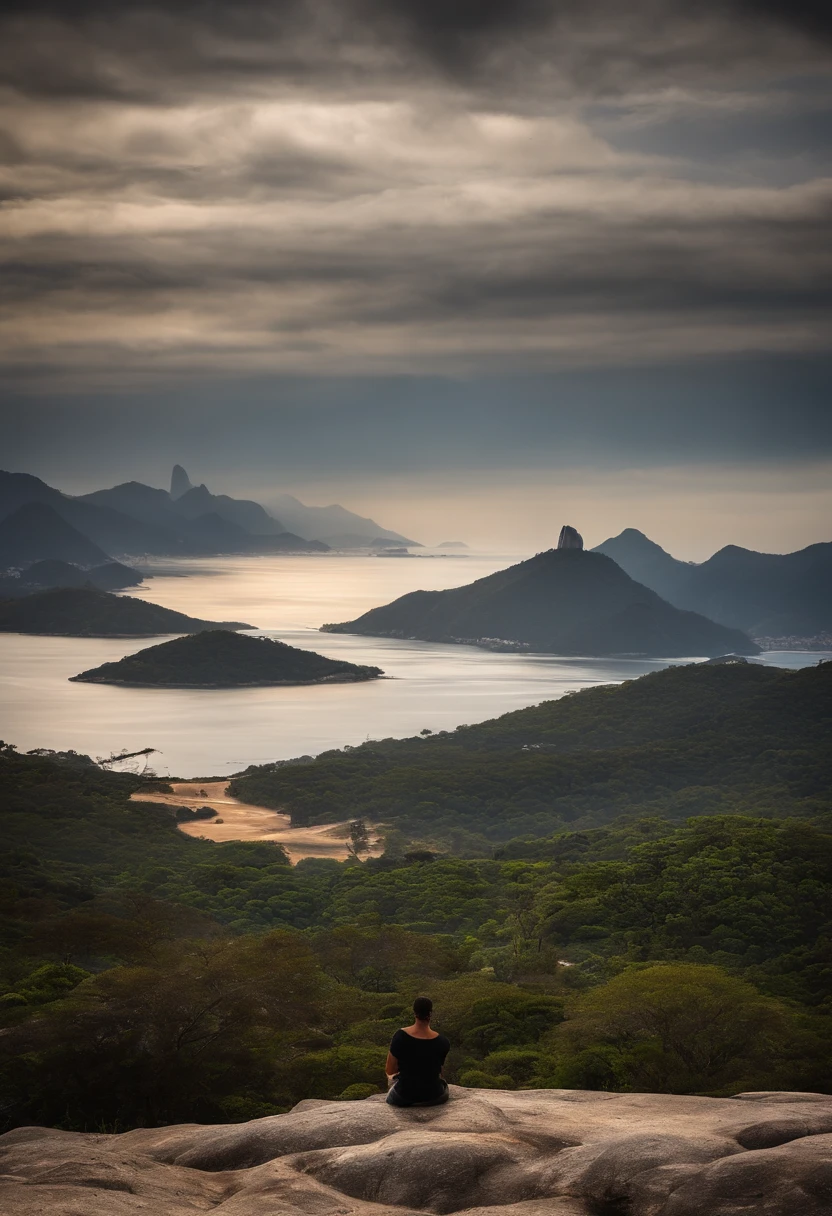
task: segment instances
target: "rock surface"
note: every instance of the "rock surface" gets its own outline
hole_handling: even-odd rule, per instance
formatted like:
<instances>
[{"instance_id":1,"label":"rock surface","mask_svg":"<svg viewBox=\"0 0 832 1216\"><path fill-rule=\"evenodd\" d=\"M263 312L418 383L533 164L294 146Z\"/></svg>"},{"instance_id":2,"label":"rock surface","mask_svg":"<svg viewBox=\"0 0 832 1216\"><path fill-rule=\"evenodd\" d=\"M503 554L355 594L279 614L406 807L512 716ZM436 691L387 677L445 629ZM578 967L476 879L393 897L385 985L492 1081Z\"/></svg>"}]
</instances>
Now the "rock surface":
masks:
<instances>
[{"instance_id":1,"label":"rock surface","mask_svg":"<svg viewBox=\"0 0 832 1216\"><path fill-rule=\"evenodd\" d=\"M175 500L181 497L193 488L194 488L186 471L181 465L175 464L172 471L170 487L170 497Z\"/></svg>"},{"instance_id":2,"label":"rock surface","mask_svg":"<svg viewBox=\"0 0 832 1216\"><path fill-rule=\"evenodd\" d=\"M233 1125L139 1129L116 1136L23 1127L0 1137L0 1210L7 1216L188 1216L205 1211L225 1216L411 1216L465 1212L467 1216L588 1216L607 1211L639 1216L798 1216L822 1216L832 1211L832 1096L796 1093L745 1094L732 1099L551 1090L517 1091L452 1089L451 1101L444 1107L404 1110L387 1107L381 1094L359 1102L301 1102L291 1113Z\"/></svg>"},{"instance_id":3,"label":"rock surface","mask_svg":"<svg viewBox=\"0 0 832 1216\"><path fill-rule=\"evenodd\" d=\"M575 528L565 524L561 529L557 546L558 550L569 549L583 550L583 539L581 535Z\"/></svg>"}]
</instances>

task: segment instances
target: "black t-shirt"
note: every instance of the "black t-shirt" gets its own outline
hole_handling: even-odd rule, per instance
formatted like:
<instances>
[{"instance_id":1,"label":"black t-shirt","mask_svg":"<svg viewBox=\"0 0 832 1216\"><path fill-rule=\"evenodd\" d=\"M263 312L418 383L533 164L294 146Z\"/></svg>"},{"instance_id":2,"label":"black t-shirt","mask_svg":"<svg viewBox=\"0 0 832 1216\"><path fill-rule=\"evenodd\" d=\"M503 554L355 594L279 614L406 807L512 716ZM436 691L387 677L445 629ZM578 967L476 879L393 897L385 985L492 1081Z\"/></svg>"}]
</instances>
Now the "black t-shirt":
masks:
<instances>
[{"instance_id":1,"label":"black t-shirt","mask_svg":"<svg viewBox=\"0 0 832 1216\"><path fill-rule=\"evenodd\" d=\"M398 1061L399 1071L396 1087L401 1096L411 1101L428 1100L436 1095L439 1088L440 1072L450 1048L450 1041L440 1033L436 1038L425 1039L417 1038L400 1029L394 1034L390 1046L390 1054Z\"/></svg>"}]
</instances>

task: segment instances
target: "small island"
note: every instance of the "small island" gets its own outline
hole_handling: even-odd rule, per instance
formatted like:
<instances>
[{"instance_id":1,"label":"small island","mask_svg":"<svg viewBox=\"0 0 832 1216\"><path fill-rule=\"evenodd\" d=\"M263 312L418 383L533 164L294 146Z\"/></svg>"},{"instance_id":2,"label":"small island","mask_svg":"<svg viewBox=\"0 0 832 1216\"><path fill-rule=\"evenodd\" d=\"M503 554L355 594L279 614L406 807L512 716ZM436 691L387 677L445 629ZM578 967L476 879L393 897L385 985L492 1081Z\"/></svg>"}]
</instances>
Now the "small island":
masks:
<instances>
[{"instance_id":1,"label":"small island","mask_svg":"<svg viewBox=\"0 0 832 1216\"><path fill-rule=\"evenodd\" d=\"M70 678L75 682L180 688L221 688L361 682L379 678L384 674L381 669L333 659L263 637L242 636L227 630L211 630L177 639L147 648L116 662L109 662Z\"/></svg>"},{"instance_id":2,"label":"small island","mask_svg":"<svg viewBox=\"0 0 832 1216\"><path fill-rule=\"evenodd\" d=\"M0 632L72 637L122 637L193 633L201 631L251 629L255 626L240 622L222 622L203 620L135 597L114 595L91 586L56 588L0 602Z\"/></svg>"}]
</instances>

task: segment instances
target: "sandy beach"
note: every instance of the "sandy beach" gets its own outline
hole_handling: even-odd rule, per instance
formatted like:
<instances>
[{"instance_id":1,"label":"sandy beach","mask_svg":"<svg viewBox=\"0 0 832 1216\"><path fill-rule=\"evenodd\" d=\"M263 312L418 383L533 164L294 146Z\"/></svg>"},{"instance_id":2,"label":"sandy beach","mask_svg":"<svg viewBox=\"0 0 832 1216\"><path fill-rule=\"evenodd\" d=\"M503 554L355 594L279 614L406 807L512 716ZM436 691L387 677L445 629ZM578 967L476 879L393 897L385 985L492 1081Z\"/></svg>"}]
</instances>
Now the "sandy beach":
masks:
<instances>
[{"instance_id":1,"label":"sandy beach","mask_svg":"<svg viewBox=\"0 0 832 1216\"><path fill-rule=\"evenodd\" d=\"M180 824L180 830L193 837L202 837L218 842L232 840L273 840L283 845L293 865L307 856L343 860L347 857L348 822L292 829L289 815L268 808L247 804L229 796L227 781L203 782L172 782L172 793L151 793L133 794L133 800L160 803L171 806L212 807L222 821L202 820ZM374 840L370 855L377 855L382 851Z\"/></svg>"}]
</instances>

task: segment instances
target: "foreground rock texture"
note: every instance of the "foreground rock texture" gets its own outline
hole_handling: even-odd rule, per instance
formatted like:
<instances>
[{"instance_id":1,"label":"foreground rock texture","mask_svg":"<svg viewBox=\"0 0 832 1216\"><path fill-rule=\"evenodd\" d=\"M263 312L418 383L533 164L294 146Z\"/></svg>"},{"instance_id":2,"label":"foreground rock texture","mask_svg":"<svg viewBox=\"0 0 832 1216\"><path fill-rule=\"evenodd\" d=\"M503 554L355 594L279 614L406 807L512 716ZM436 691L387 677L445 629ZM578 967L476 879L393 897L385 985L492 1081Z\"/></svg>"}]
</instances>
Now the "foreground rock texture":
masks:
<instances>
[{"instance_id":1,"label":"foreground rock texture","mask_svg":"<svg viewBox=\"0 0 832 1216\"><path fill-rule=\"evenodd\" d=\"M469 1216L597 1216L606 1212L642 1216L827 1216L832 1210L832 1096L791 1093L744 1094L732 1099L547 1090L509 1092L452 1088L451 1101L444 1107L404 1110L387 1107L381 1094L360 1102L303 1101L291 1113L229 1126L182 1125L107 1136L22 1127L0 1138L0 1210L7 1216L187 1216L204 1211L226 1216L410 1216L464 1212Z\"/></svg>"}]
</instances>

